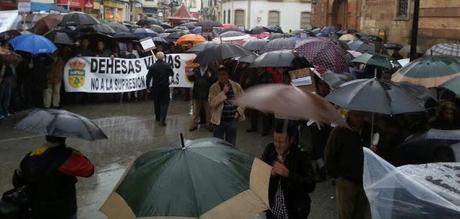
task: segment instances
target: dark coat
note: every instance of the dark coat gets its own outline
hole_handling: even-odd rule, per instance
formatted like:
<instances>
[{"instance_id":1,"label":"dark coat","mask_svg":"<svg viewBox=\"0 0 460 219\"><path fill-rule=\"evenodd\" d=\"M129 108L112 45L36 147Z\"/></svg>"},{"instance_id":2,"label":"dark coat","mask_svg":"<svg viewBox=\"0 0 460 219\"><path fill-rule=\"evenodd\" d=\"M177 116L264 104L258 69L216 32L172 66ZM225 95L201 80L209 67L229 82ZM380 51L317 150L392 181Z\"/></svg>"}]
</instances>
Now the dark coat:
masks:
<instances>
[{"instance_id":1,"label":"dark coat","mask_svg":"<svg viewBox=\"0 0 460 219\"><path fill-rule=\"evenodd\" d=\"M151 66L147 75L147 86L149 86L152 81L153 95L160 95L160 102L163 103L169 103L169 77L173 77L174 73L170 64L167 63L162 60L159 60Z\"/></svg>"},{"instance_id":2,"label":"dark coat","mask_svg":"<svg viewBox=\"0 0 460 219\"><path fill-rule=\"evenodd\" d=\"M305 218L309 215L311 199L310 198L309 193L313 192L315 185L314 175L310 160L305 152L300 151L298 148L293 146L287 155L284 162L289 172L289 176L286 178L279 176L272 176L270 180L269 189L269 198L270 206L274 205L275 194L277 190L279 181L281 180L281 186L285 197L286 205L289 217L294 219L301 218ZM277 160L277 155L273 143L266 145L266 147L261 159L268 164L271 165ZM274 217L271 213L267 213L268 218Z\"/></svg>"},{"instance_id":3,"label":"dark coat","mask_svg":"<svg viewBox=\"0 0 460 219\"><path fill-rule=\"evenodd\" d=\"M188 77L189 80L194 82L192 93L192 98L196 100L203 100L207 101L208 99L209 94L209 90L212 84L216 82L217 80L210 72L206 71L206 73L202 75L200 69L198 68L193 71L193 75L189 76Z\"/></svg>"},{"instance_id":4,"label":"dark coat","mask_svg":"<svg viewBox=\"0 0 460 219\"><path fill-rule=\"evenodd\" d=\"M342 126L335 127L331 132L325 150L325 158L327 171L333 178L342 177L356 183L362 183L363 177L362 179L363 172L364 158L363 147L369 147L370 143L370 127L366 125L362 129L361 133L352 129Z\"/></svg>"},{"instance_id":5,"label":"dark coat","mask_svg":"<svg viewBox=\"0 0 460 219\"><path fill-rule=\"evenodd\" d=\"M78 152L70 148L63 146L55 147L40 147L27 154L21 162L19 170L15 172L13 179L13 183L16 188L24 185L28 186L30 190L31 200L32 218L36 219L61 218L69 218L77 212L77 205L75 185L77 181L76 176L89 177L94 173L94 167L89 160Z\"/></svg>"}]
</instances>

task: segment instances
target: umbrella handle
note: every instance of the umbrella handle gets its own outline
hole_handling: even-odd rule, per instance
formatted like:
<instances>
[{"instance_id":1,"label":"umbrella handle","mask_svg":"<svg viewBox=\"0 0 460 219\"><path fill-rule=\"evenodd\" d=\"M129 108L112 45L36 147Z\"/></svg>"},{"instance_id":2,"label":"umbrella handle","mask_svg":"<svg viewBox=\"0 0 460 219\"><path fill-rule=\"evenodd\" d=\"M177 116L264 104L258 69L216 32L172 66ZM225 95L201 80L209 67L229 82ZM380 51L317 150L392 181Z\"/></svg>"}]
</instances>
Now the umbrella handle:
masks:
<instances>
[{"instance_id":1,"label":"umbrella handle","mask_svg":"<svg viewBox=\"0 0 460 219\"><path fill-rule=\"evenodd\" d=\"M180 133L180 137L182 149L184 150L185 148L185 143L183 135L183 133Z\"/></svg>"}]
</instances>

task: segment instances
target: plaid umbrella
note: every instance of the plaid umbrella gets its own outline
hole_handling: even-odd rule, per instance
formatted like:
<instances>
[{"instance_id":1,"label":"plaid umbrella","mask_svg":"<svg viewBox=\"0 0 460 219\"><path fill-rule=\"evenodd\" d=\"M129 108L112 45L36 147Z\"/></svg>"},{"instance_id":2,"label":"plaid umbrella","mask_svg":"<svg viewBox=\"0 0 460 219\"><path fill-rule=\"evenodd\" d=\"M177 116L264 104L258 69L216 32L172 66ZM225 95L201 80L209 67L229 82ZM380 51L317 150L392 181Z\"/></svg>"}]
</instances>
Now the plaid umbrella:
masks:
<instances>
[{"instance_id":1,"label":"plaid umbrella","mask_svg":"<svg viewBox=\"0 0 460 219\"><path fill-rule=\"evenodd\" d=\"M316 66L320 66L332 71L340 73L348 71L349 57L347 54L347 52L332 42L328 40L319 39L313 38L304 41L298 44L295 49L298 53L303 56L312 64Z\"/></svg>"},{"instance_id":2,"label":"plaid umbrella","mask_svg":"<svg viewBox=\"0 0 460 219\"><path fill-rule=\"evenodd\" d=\"M264 52L268 52L272 51L289 49L291 50L295 48L295 40L294 40L287 38L278 38L280 39L275 39L268 42L262 50Z\"/></svg>"},{"instance_id":3,"label":"plaid umbrella","mask_svg":"<svg viewBox=\"0 0 460 219\"><path fill-rule=\"evenodd\" d=\"M440 43L442 44L437 44L432 47L428 50L426 51L425 55L438 56L449 56L460 57L460 44L450 43Z\"/></svg>"},{"instance_id":4,"label":"plaid umbrella","mask_svg":"<svg viewBox=\"0 0 460 219\"><path fill-rule=\"evenodd\" d=\"M460 75L460 58L445 56L444 57L438 56L425 56L414 61L410 63L401 69L392 76L392 81L399 82L408 82L430 88L431 87L437 87L446 82Z\"/></svg>"}]
</instances>

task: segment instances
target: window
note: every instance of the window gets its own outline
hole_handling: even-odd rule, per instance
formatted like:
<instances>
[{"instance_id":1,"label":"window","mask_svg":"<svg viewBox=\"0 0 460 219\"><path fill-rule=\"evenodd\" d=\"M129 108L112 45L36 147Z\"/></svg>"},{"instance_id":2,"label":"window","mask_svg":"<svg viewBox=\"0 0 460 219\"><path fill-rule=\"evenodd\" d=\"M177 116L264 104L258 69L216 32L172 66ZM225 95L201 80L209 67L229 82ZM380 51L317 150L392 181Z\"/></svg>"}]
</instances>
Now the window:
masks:
<instances>
[{"instance_id":1,"label":"window","mask_svg":"<svg viewBox=\"0 0 460 219\"><path fill-rule=\"evenodd\" d=\"M302 29L306 29L310 28L310 18L311 16L310 12L301 12L300 24L300 28Z\"/></svg>"},{"instance_id":2,"label":"window","mask_svg":"<svg viewBox=\"0 0 460 219\"><path fill-rule=\"evenodd\" d=\"M226 23L226 10L223 10L223 23Z\"/></svg>"},{"instance_id":3,"label":"window","mask_svg":"<svg viewBox=\"0 0 460 219\"><path fill-rule=\"evenodd\" d=\"M269 11L268 16L268 26L279 26L280 24L280 12L278 11Z\"/></svg>"},{"instance_id":4,"label":"window","mask_svg":"<svg viewBox=\"0 0 460 219\"><path fill-rule=\"evenodd\" d=\"M397 4L396 13L397 18L401 18L403 19L408 18L409 14L409 0L397 0Z\"/></svg>"},{"instance_id":5,"label":"window","mask_svg":"<svg viewBox=\"0 0 460 219\"><path fill-rule=\"evenodd\" d=\"M230 24L231 18L231 13L229 9L227 12L227 22L229 22Z\"/></svg>"},{"instance_id":6,"label":"window","mask_svg":"<svg viewBox=\"0 0 460 219\"><path fill-rule=\"evenodd\" d=\"M235 9L234 20L234 24L238 26L245 26L245 11L240 9L236 10Z\"/></svg>"}]
</instances>

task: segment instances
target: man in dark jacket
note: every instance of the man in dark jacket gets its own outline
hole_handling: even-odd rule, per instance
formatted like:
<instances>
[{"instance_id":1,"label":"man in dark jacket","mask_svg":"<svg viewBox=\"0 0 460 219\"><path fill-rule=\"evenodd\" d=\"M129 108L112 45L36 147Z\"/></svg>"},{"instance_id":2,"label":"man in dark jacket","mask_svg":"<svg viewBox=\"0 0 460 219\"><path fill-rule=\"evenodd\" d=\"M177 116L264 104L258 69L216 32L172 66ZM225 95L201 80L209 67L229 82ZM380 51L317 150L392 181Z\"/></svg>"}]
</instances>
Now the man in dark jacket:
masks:
<instances>
[{"instance_id":1,"label":"man in dark jacket","mask_svg":"<svg viewBox=\"0 0 460 219\"><path fill-rule=\"evenodd\" d=\"M209 94L209 90L211 86L217 79L213 77L212 73L205 67L196 68L193 72L193 75L188 76L189 80L194 82L192 91L193 107L194 111L193 112L193 120L189 131L195 131L197 128L200 118L201 112L205 111L204 112L206 121L200 121L202 124L206 124L207 128L211 130L209 105L208 98Z\"/></svg>"},{"instance_id":2,"label":"man in dark jacket","mask_svg":"<svg viewBox=\"0 0 460 219\"><path fill-rule=\"evenodd\" d=\"M267 219L285 219L289 218L294 219L304 219L308 217L310 210L310 205L311 201L309 194L314 190L315 182L310 161L307 155L296 146L291 144L287 133L284 129L287 124L282 123L275 125L274 142L267 145L261 159L268 164L273 166L269 187L269 201L271 210L267 212Z\"/></svg>"},{"instance_id":3,"label":"man in dark jacket","mask_svg":"<svg viewBox=\"0 0 460 219\"><path fill-rule=\"evenodd\" d=\"M364 159L363 147L368 147L370 143L370 129L364 121L364 112L349 111L347 115L347 123L349 127L343 126L335 127L331 132L325 150L325 158L327 171L332 177L337 178L336 185L336 192L339 215L339 219L361 219L365 218L368 208L368 202L364 191L362 182Z\"/></svg>"},{"instance_id":4,"label":"man in dark jacket","mask_svg":"<svg viewBox=\"0 0 460 219\"><path fill-rule=\"evenodd\" d=\"M160 122L162 126L166 126L166 119L170 98L170 90L169 86L170 82L170 77L172 77L174 73L170 64L164 62L165 56L163 52L158 52L156 55L157 61L149 69L147 76L147 86L150 86L151 81L153 89L149 89L153 94L154 104L154 108L156 121Z\"/></svg>"},{"instance_id":5,"label":"man in dark jacket","mask_svg":"<svg viewBox=\"0 0 460 219\"><path fill-rule=\"evenodd\" d=\"M52 218L59 219L76 219L77 207L77 203L75 185L77 181L77 176L82 177L89 177L93 175L94 171L94 166L88 159L79 152L69 147L66 147L65 138L50 136L46 136L47 141L46 145L38 148L27 154L20 163L20 167L15 173L13 179L13 183L16 188L23 186L27 186L30 192L31 198L30 209L31 207L31 215L33 219L48 219Z\"/></svg>"}]
</instances>

